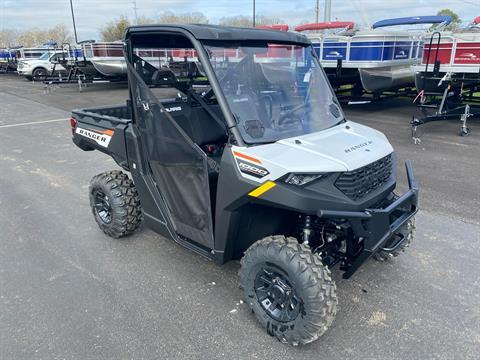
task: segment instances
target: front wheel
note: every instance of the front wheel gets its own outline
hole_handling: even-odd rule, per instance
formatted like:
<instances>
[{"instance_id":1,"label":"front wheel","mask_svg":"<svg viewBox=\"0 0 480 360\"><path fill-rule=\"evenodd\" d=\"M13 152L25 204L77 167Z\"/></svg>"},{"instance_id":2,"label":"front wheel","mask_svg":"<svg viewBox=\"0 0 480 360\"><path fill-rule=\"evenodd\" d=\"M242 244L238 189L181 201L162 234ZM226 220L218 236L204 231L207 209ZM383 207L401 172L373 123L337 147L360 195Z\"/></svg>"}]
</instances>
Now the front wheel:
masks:
<instances>
[{"instance_id":1,"label":"front wheel","mask_svg":"<svg viewBox=\"0 0 480 360\"><path fill-rule=\"evenodd\" d=\"M43 68L38 68L34 70L33 70L32 74L33 80L36 80L41 81L46 79L48 75L48 70Z\"/></svg>"},{"instance_id":2,"label":"front wheel","mask_svg":"<svg viewBox=\"0 0 480 360\"><path fill-rule=\"evenodd\" d=\"M114 238L120 238L128 235L134 232L140 225L142 218L142 214L138 194L132 181L124 172L115 170L99 174L91 179L89 190L90 198L90 203L95 220L104 233Z\"/></svg>"},{"instance_id":3,"label":"front wheel","mask_svg":"<svg viewBox=\"0 0 480 360\"><path fill-rule=\"evenodd\" d=\"M293 345L304 344L314 341L324 333L332 323L336 313L337 302L336 286L327 267L323 265L319 257L313 254L307 246L299 243L293 237L277 236L270 236L256 242L247 251L241 261L240 278L240 285L245 293L246 302L267 332L281 341Z\"/></svg>"},{"instance_id":4,"label":"front wheel","mask_svg":"<svg viewBox=\"0 0 480 360\"><path fill-rule=\"evenodd\" d=\"M32 76L34 80L45 80L48 74L48 72L46 69L42 68L38 68L33 71Z\"/></svg>"}]
</instances>

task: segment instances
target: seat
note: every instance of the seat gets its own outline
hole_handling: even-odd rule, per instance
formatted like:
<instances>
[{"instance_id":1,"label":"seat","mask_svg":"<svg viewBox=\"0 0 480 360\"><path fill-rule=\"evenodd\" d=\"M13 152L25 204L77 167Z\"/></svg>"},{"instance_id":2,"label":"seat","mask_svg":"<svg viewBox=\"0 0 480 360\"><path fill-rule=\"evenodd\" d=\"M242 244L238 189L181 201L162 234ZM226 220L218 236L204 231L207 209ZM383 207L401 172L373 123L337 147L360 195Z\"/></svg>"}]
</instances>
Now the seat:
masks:
<instances>
[{"instance_id":1,"label":"seat","mask_svg":"<svg viewBox=\"0 0 480 360\"><path fill-rule=\"evenodd\" d=\"M170 114L178 124L194 143L201 147L210 144L218 144L226 141L226 133L224 128L207 113L204 109L199 106L192 107L191 105L182 101L164 104L165 108L175 110L170 112ZM217 105L211 105L213 111L221 116Z\"/></svg>"}]
</instances>

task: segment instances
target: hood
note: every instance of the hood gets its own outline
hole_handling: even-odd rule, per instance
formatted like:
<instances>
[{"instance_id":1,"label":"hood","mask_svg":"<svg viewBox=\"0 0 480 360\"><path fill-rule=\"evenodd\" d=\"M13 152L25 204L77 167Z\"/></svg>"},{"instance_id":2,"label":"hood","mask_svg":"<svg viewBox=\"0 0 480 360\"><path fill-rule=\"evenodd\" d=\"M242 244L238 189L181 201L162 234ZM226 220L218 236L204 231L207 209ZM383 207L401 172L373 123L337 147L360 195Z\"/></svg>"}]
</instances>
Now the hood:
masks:
<instances>
[{"instance_id":1,"label":"hood","mask_svg":"<svg viewBox=\"0 0 480 360\"><path fill-rule=\"evenodd\" d=\"M27 59L25 60L20 60L19 62L25 65L33 65L49 63L49 61L47 60L31 59Z\"/></svg>"},{"instance_id":2,"label":"hood","mask_svg":"<svg viewBox=\"0 0 480 360\"><path fill-rule=\"evenodd\" d=\"M262 165L270 174L261 181L274 180L288 173L342 172L355 170L382 158L393 152L393 148L386 137L380 132L371 128L350 121L319 132L282 140L275 143L235 149L258 160L258 164Z\"/></svg>"},{"instance_id":3,"label":"hood","mask_svg":"<svg viewBox=\"0 0 480 360\"><path fill-rule=\"evenodd\" d=\"M317 158L317 161L326 160L333 162L342 167L341 171L351 171L369 164L393 152L393 149L385 135L374 129L352 122L347 122L327 130L290 139L281 140L277 143L284 145L284 152L294 152L302 158L306 157L310 159L312 155Z\"/></svg>"}]
</instances>

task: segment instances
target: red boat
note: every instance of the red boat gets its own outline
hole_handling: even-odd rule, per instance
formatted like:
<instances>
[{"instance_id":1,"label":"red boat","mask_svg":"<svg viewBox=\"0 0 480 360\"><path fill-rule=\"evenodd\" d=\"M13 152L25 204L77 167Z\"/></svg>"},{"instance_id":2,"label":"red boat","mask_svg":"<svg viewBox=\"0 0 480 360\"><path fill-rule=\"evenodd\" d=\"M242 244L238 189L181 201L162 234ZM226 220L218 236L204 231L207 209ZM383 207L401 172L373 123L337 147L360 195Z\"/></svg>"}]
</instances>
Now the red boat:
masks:
<instances>
[{"instance_id":1,"label":"red boat","mask_svg":"<svg viewBox=\"0 0 480 360\"><path fill-rule=\"evenodd\" d=\"M266 25L256 26L256 28L263 29L268 29L282 31L287 31L289 30L289 26L286 24L275 24L273 25Z\"/></svg>"},{"instance_id":2,"label":"red boat","mask_svg":"<svg viewBox=\"0 0 480 360\"><path fill-rule=\"evenodd\" d=\"M461 77L465 78L465 74L470 74L466 77L479 79L480 67L480 16L475 18L467 28L451 32L449 31L435 32L424 39L424 44L422 63L415 66L416 76L416 83L417 89L431 91L438 87L438 78L443 78L447 73L449 77Z\"/></svg>"}]
</instances>

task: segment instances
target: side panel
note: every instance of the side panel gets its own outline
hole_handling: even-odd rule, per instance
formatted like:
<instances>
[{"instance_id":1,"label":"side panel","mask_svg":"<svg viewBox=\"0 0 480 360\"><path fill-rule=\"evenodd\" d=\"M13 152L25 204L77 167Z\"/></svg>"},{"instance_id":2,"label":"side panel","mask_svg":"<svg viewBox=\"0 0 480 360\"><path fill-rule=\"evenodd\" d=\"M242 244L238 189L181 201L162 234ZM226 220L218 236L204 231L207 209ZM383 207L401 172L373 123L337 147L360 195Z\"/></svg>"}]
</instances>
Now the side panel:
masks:
<instances>
[{"instance_id":1,"label":"side panel","mask_svg":"<svg viewBox=\"0 0 480 360\"><path fill-rule=\"evenodd\" d=\"M222 156L221 169L218 182L215 230L215 261L220 264L242 256L243 252L254 242L266 236L274 234L292 234L292 227L296 227L296 212L281 208L277 202L265 202L250 194L259 187L259 183L247 179L241 174L236 161L232 153L232 148L227 146Z\"/></svg>"},{"instance_id":2,"label":"side panel","mask_svg":"<svg viewBox=\"0 0 480 360\"><path fill-rule=\"evenodd\" d=\"M131 174L139 195L146 224L167 238L176 239L173 233L173 225L169 224L165 216L166 210L160 195L148 171L148 164L142 156L143 151L141 147L141 143L139 139L139 133L134 124L126 130L126 140L128 152L129 166L131 170Z\"/></svg>"},{"instance_id":3,"label":"side panel","mask_svg":"<svg viewBox=\"0 0 480 360\"><path fill-rule=\"evenodd\" d=\"M222 263L231 259L238 236L240 223L242 217L241 208L248 204L249 200L247 194L252 190L258 186L258 183L244 179L240 174L234 158L232 152L231 146L227 146L224 151L221 162L221 168L218 181L217 190L217 199L215 223L215 259L217 263Z\"/></svg>"}]
</instances>

